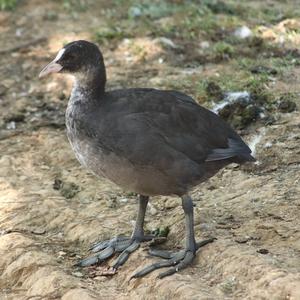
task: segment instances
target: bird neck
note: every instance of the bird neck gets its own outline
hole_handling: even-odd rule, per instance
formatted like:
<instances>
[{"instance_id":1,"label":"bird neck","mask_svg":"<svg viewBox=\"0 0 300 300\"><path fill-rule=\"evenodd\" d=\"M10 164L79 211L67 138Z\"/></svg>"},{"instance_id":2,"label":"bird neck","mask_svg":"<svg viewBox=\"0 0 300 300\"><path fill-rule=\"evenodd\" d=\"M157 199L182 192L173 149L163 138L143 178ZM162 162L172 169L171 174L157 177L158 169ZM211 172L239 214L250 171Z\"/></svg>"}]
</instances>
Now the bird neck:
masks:
<instances>
[{"instance_id":1,"label":"bird neck","mask_svg":"<svg viewBox=\"0 0 300 300\"><path fill-rule=\"evenodd\" d=\"M76 73L75 76L75 81L74 90L79 90L83 92L84 94L88 94L94 97L99 99L104 93L105 92L106 76L105 68L94 68L96 69L91 69L83 73Z\"/></svg>"}]
</instances>

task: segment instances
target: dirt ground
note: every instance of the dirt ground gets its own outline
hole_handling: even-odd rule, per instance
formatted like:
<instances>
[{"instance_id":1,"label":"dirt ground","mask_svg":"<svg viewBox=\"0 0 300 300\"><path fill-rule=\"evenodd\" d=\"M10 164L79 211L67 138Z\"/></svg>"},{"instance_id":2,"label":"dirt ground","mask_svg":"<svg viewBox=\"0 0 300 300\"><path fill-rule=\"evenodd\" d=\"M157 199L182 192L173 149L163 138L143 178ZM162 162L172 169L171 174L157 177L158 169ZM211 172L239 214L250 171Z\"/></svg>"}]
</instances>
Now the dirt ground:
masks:
<instances>
[{"instance_id":1,"label":"dirt ground","mask_svg":"<svg viewBox=\"0 0 300 300\"><path fill-rule=\"evenodd\" d=\"M68 143L64 128L64 113L72 82L70 77L59 75L40 81L37 77L40 70L66 42L77 39L91 39L94 28L103 28L113 12L108 1L96 1L88 10L67 13L62 1L22 1L13 12L0 12L0 101L1 105L0 118L0 299L34 299L61 299L65 300L112 299L250 299L295 300L300 299L300 130L300 114L298 110L288 113L275 112L275 121L266 126L256 122L242 132L245 140L251 142L259 132L260 138L256 146L257 163L250 166L230 166L191 192L195 202L195 224L197 241L213 235L217 240L201 249L191 267L170 277L160 280L156 279L159 270L143 278L129 280L134 271L156 260L147 256L147 247L142 247L130 257L129 261L112 277L99 276L98 268L84 269L73 267L77 260L88 255L88 248L93 242L119 234L130 234L136 214L136 201L134 195L125 193L112 184L89 173L77 162ZM116 44L105 43L102 47L108 71L108 88L124 86L148 86L164 88L165 78L179 82L195 72L203 75L221 73L229 62L214 63L196 67L183 67L166 61L168 53L155 38L148 37L123 38ZM147 230L169 226L170 232L165 248L181 248L184 237L184 218L179 198L157 197L152 199L146 218ZM295 65L287 70L270 88L271 93L298 92L295 102L299 109L300 66ZM142 61L138 59L141 47L147 49ZM129 43L135 43L136 47L129 47Z\"/></svg>"}]
</instances>

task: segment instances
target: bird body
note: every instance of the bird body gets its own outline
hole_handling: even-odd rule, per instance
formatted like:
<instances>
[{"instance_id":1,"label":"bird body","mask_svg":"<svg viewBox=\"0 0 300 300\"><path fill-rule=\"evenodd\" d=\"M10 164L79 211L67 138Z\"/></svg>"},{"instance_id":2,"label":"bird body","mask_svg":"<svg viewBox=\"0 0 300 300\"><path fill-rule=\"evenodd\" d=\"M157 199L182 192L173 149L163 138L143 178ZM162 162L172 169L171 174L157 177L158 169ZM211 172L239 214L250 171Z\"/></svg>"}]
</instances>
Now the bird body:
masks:
<instances>
[{"instance_id":1,"label":"bird body","mask_svg":"<svg viewBox=\"0 0 300 300\"><path fill-rule=\"evenodd\" d=\"M233 161L241 155L248 155L250 160L250 150L233 130L215 114L203 108L187 97L183 99L181 94L174 91L163 91L152 89L129 89L106 92L95 99L89 99L90 95L88 91L77 92L75 86L67 108L66 117L67 134L76 156L80 162L98 176L104 176L124 189L144 195L183 195L191 188L215 174L218 170ZM214 149L228 149L228 139L234 140L238 146L230 157L208 161Z\"/></svg>"}]
</instances>

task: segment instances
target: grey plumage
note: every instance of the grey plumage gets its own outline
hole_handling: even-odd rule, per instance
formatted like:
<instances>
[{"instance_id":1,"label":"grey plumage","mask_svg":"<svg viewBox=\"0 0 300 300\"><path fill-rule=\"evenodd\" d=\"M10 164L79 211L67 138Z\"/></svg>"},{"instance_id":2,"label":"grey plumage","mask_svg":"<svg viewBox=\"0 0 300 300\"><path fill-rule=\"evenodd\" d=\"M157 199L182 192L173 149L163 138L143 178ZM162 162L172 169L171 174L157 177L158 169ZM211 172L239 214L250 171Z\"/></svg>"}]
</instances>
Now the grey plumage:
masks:
<instances>
[{"instance_id":1,"label":"grey plumage","mask_svg":"<svg viewBox=\"0 0 300 300\"><path fill-rule=\"evenodd\" d=\"M183 195L193 186L200 183L225 165L235 161L251 160L250 149L230 127L216 115L192 101L189 97L173 91L161 91L153 89L127 89L108 92L99 97L96 101L87 101L83 102L76 97L76 91L73 92L66 115L68 135L76 153L80 157L80 152L85 153L85 165L98 175L103 175L122 187L141 194L150 195L165 195L172 194Z\"/></svg>"}]
</instances>

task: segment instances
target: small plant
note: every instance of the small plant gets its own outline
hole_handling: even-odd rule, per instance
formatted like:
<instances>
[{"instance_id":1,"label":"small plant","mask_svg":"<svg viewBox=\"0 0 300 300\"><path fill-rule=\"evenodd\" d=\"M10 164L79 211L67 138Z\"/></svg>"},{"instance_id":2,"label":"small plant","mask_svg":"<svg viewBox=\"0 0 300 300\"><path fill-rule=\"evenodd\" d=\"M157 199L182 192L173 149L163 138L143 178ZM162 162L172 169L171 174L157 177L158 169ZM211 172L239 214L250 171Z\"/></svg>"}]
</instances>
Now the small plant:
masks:
<instances>
[{"instance_id":1,"label":"small plant","mask_svg":"<svg viewBox=\"0 0 300 300\"><path fill-rule=\"evenodd\" d=\"M151 233L157 237L167 237L170 231L169 227L167 225L166 227L162 227L154 229Z\"/></svg>"},{"instance_id":2,"label":"small plant","mask_svg":"<svg viewBox=\"0 0 300 300\"><path fill-rule=\"evenodd\" d=\"M0 10L13 10L16 6L19 1L20 0L0 0Z\"/></svg>"},{"instance_id":3,"label":"small plant","mask_svg":"<svg viewBox=\"0 0 300 300\"><path fill-rule=\"evenodd\" d=\"M154 3L151 1L148 2L146 0L145 2L131 6L128 10L128 17L131 19L142 17L148 17L151 19L159 19L170 15L178 10L178 6L175 5L167 2L161 1Z\"/></svg>"},{"instance_id":4,"label":"small plant","mask_svg":"<svg viewBox=\"0 0 300 300\"><path fill-rule=\"evenodd\" d=\"M87 5L86 0L64 0L63 2L63 6L65 10L72 12L82 12L86 10L87 9Z\"/></svg>"},{"instance_id":5,"label":"small plant","mask_svg":"<svg viewBox=\"0 0 300 300\"><path fill-rule=\"evenodd\" d=\"M112 27L110 28L103 28L95 33L95 40L99 43L106 43L109 41L117 39L122 39L126 37L129 37L129 35L124 32L121 28L117 27Z\"/></svg>"},{"instance_id":6,"label":"small plant","mask_svg":"<svg viewBox=\"0 0 300 300\"><path fill-rule=\"evenodd\" d=\"M214 51L217 53L215 54L221 58L226 59L232 57L234 53L235 52L233 47L229 44L225 42L219 42L214 45Z\"/></svg>"}]
</instances>

